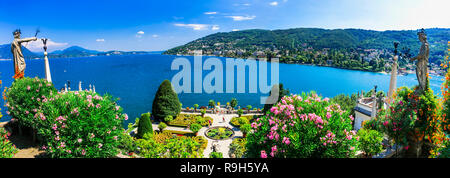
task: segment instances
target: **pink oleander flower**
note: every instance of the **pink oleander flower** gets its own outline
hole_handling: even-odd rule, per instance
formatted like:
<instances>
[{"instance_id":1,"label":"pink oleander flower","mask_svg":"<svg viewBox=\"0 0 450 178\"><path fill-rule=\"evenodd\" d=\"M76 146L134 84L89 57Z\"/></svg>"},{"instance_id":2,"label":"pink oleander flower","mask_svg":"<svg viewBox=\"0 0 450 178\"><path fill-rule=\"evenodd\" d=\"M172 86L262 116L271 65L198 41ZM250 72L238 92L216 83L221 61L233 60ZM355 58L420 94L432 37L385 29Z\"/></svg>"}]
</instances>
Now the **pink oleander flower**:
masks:
<instances>
[{"instance_id":1,"label":"pink oleander flower","mask_svg":"<svg viewBox=\"0 0 450 178\"><path fill-rule=\"evenodd\" d=\"M267 155L265 150L262 150L261 153L261 158L267 158Z\"/></svg>"},{"instance_id":2,"label":"pink oleander flower","mask_svg":"<svg viewBox=\"0 0 450 178\"><path fill-rule=\"evenodd\" d=\"M82 139L80 138L76 141L79 143L83 142L82 141Z\"/></svg>"},{"instance_id":3,"label":"pink oleander flower","mask_svg":"<svg viewBox=\"0 0 450 178\"><path fill-rule=\"evenodd\" d=\"M120 107L119 106L115 106L116 111L118 111Z\"/></svg>"},{"instance_id":4,"label":"pink oleander flower","mask_svg":"<svg viewBox=\"0 0 450 178\"><path fill-rule=\"evenodd\" d=\"M327 119L330 119L331 117L331 113L329 112L328 111L326 115Z\"/></svg>"},{"instance_id":5,"label":"pink oleander flower","mask_svg":"<svg viewBox=\"0 0 450 178\"><path fill-rule=\"evenodd\" d=\"M96 106L97 109L101 108L101 106L102 105L98 104Z\"/></svg>"},{"instance_id":6,"label":"pink oleander flower","mask_svg":"<svg viewBox=\"0 0 450 178\"><path fill-rule=\"evenodd\" d=\"M128 115L126 114L124 114L124 120L128 120Z\"/></svg>"},{"instance_id":7,"label":"pink oleander flower","mask_svg":"<svg viewBox=\"0 0 450 178\"><path fill-rule=\"evenodd\" d=\"M98 148L102 148L103 144L101 143L99 143Z\"/></svg>"},{"instance_id":8,"label":"pink oleander flower","mask_svg":"<svg viewBox=\"0 0 450 178\"><path fill-rule=\"evenodd\" d=\"M113 139L116 140L119 138L116 136L114 136Z\"/></svg>"},{"instance_id":9,"label":"pink oleander flower","mask_svg":"<svg viewBox=\"0 0 450 178\"><path fill-rule=\"evenodd\" d=\"M30 91L31 89L31 87L29 86L27 86L27 90Z\"/></svg>"},{"instance_id":10,"label":"pink oleander flower","mask_svg":"<svg viewBox=\"0 0 450 178\"><path fill-rule=\"evenodd\" d=\"M86 153L85 149L82 149L81 155L82 153L83 157Z\"/></svg>"},{"instance_id":11,"label":"pink oleander flower","mask_svg":"<svg viewBox=\"0 0 450 178\"><path fill-rule=\"evenodd\" d=\"M277 147L275 144L271 149L271 156L274 157L274 155L277 151Z\"/></svg>"},{"instance_id":12,"label":"pink oleander flower","mask_svg":"<svg viewBox=\"0 0 450 178\"><path fill-rule=\"evenodd\" d=\"M284 137L282 143L286 143L284 144L289 145L290 143L290 141L288 137Z\"/></svg>"}]
</instances>

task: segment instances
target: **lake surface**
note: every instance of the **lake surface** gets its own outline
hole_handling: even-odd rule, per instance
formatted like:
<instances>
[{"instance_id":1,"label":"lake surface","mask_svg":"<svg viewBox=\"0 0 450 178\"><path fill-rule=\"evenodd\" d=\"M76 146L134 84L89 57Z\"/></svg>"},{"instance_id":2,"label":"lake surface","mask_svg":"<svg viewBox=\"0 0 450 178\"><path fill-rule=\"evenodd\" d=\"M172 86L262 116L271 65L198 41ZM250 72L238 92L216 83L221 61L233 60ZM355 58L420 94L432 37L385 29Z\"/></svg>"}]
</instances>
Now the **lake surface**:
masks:
<instances>
[{"instance_id":1,"label":"lake surface","mask_svg":"<svg viewBox=\"0 0 450 178\"><path fill-rule=\"evenodd\" d=\"M89 88L89 84L95 85L97 93L103 94L108 93L119 99L118 103L130 117L129 122L134 122L134 118L139 117L141 113L150 112L155 94L161 82L166 79L172 80L173 76L180 71L171 71L172 61L179 56L150 54L148 55L109 56L74 58L50 59L50 65L53 82L57 89L63 88L66 82L70 81L72 90L78 90L78 84L81 80L83 89ZM349 94L363 90L368 91L377 85L379 90L388 91L390 75L368 72L305 65L285 64L279 64L280 75L279 80L292 93L308 92L313 90L325 97L332 97L342 93ZM246 93L214 93L210 94L204 93L180 93L178 96L184 107L192 107L195 103L205 107L210 99L224 104L234 97L238 99L238 105L245 107L249 105L261 108L260 97L268 95L264 93L248 93L248 70L246 76ZM44 60L26 60L27 64L25 75L29 77L45 77ZM8 87L12 84L13 68L13 62L9 61L0 61L0 78L3 82L2 87ZM398 76L397 86L413 86L418 84L415 74L411 74L407 76ZM443 77L433 76L429 84L436 94L440 94L440 87L442 83ZM4 116L0 121L5 121L11 119L5 112L4 102L1 97L1 111ZM191 61L191 67L194 66L194 56L182 56ZM225 67L225 58L219 58ZM203 71L203 76L207 75L211 71ZM209 57L203 56L203 62ZM234 78L238 77L235 72ZM224 75L224 84L226 79Z\"/></svg>"}]
</instances>

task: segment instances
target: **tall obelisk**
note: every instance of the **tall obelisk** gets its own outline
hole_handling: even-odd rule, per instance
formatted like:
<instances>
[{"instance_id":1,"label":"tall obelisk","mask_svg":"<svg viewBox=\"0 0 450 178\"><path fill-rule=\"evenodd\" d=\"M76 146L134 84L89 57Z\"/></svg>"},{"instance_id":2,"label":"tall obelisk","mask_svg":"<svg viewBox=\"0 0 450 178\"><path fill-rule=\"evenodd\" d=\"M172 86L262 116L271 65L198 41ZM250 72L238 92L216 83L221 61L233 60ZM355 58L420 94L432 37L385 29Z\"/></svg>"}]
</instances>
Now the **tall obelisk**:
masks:
<instances>
[{"instance_id":1,"label":"tall obelisk","mask_svg":"<svg viewBox=\"0 0 450 178\"><path fill-rule=\"evenodd\" d=\"M46 78L48 82L52 82L50 70L49 63L47 55L48 55L47 50L47 45L46 47L47 39L42 39L42 40L44 44L44 54L45 68L45 72Z\"/></svg>"},{"instance_id":2,"label":"tall obelisk","mask_svg":"<svg viewBox=\"0 0 450 178\"><path fill-rule=\"evenodd\" d=\"M398 58L397 51L397 47L399 43L398 42L394 42L394 46L395 48L393 62L392 66L391 75L390 84L388 94L387 102L389 105L391 101L392 103L393 97L392 99L393 93L394 93L396 89L397 77L397 64Z\"/></svg>"}]
</instances>

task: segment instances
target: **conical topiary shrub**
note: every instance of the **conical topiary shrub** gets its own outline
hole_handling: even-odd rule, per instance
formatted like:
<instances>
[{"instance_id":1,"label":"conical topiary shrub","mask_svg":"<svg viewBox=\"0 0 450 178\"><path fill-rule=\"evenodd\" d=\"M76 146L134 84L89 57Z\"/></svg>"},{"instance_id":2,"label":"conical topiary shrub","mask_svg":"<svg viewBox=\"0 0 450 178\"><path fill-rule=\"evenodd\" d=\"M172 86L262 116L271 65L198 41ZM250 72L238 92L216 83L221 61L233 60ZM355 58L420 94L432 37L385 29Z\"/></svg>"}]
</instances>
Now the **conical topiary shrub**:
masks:
<instances>
[{"instance_id":1,"label":"conical topiary shrub","mask_svg":"<svg viewBox=\"0 0 450 178\"><path fill-rule=\"evenodd\" d=\"M161 84L157 92L156 92L152 107L152 113L155 119L160 120L158 121L163 121L166 116L170 115L174 117L175 117L181 112L180 103L177 95L173 89L171 84L169 80L164 80Z\"/></svg>"},{"instance_id":2,"label":"conical topiary shrub","mask_svg":"<svg viewBox=\"0 0 450 178\"><path fill-rule=\"evenodd\" d=\"M152 123L151 122L150 117L150 113L145 113L143 114L142 114L140 119L139 120L137 138L143 138L144 134L149 133L153 133Z\"/></svg>"}]
</instances>

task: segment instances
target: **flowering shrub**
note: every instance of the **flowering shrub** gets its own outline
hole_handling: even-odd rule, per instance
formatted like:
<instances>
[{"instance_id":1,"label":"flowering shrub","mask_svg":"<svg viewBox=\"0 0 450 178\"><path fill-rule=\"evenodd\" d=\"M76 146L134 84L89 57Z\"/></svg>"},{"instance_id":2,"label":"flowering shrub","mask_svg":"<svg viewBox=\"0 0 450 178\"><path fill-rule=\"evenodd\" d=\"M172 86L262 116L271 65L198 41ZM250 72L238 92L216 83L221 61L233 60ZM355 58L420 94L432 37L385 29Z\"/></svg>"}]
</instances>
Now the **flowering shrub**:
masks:
<instances>
[{"instance_id":1,"label":"flowering shrub","mask_svg":"<svg viewBox=\"0 0 450 178\"><path fill-rule=\"evenodd\" d=\"M438 104L432 90L428 89L423 92L419 92L417 88L411 89L407 87L399 87L394 95L394 99L388 109L380 112L375 120L367 123L369 128L373 128L385 133L398 144L403 146L408 150L411 146L415 151L417 155L421 147L421 142L425 139L431 143L431 139L440 126Z\"/></svg>"},{"instance_id":2,"label":"flowering shrub","mask_svg":"<svg viewBox=\"0 0 450 178\"><path fill-rule=\"evenodd\" d=\"M353 118L349 113L341 110L339 105L330 102L328 98L322 99L316 93L298 95L284 96L279 103L275 104L265 116L257 119L251 124L253 133L250 133L247 137L247 157L258 157L265 158L269 157L290 158L321 157L354 157L358 145L356 134L351 125Z\"/></svg>"},{"instance_id":3,"label":"flowering shrub","mask_svg":"<svg viewBox=\"0 0 450 178\"><path fill-rule=\"evenodd\" d=\"M438 118L439 119L434 120L437 126L435 129L435 133L432 135L431 140L433 140L433 144L435 145L435 149L430 150L431 157L446 158L450 158L450 122L449 124L450 116L450 92L449 88L450 84L450 72L448 66L450 63L449 59L450 53L450 41L448 41L448 49L444 61L441 66L448 71L445 76L445 80L442 85L443 104L442 117Z\"/></svg>"},{"instance_id":4,"label":"flowering shrub","mask_svg":"<svg viewBox=\"0 0 450 178\"><path fill-rule=\"evenodd\" d=\"M50 96L58 91L54 88L53 84L48 82L44 79L34 78L27 78L17 79L15 80L10 88L6 89L5 96L7 101L6 106L8 109L7 113L14 119L12 120L17 119L19 124L27 127L36 128L37 121L35 115L41 108L43 104L47 103L51 100Z\"/></svg>"},{"instance_id":5,"label":"flowering shrub","mask_svg":"<svg viewBox=\"0 0 450 178\"><path fill-rule=\"evenodd\" d=\"M0 158L12 158L18 151L16 147L8 140L8 135L9 137L10 133L6 132L4 128L0 127Z\"/></svg>"},{"instance_id":6,"label":"flowering shrub","mask_svg":"<svg viewBox=\"0 0 450 178\"><path fill-rule=\"evenodd\" d=\"M101 96L95 93L86 91L76 92L59 93L52 97L52 100L47 103L43 104L41 109L33 116L38 120L38 133L43 136L44 145L42 147L50 157L66 158L79 157L102 158L115 156L118 153L119 137L124 130L121 123L129 117L125 114L122 114L122 108L116 105L111 96Z\"/></svg>"},{"instance_id":7,"label":"flowering shrub","mask_svg":"<svg viewBox=\"0 0 450 178\"><path fill-rule=\"evenodd\" d=\"M383 149L382 140L383 142L383 134L375 130L361 129L360 128L357 135L359 136L360 148L366 155L367 156L372 156L377 154L381 152Z\"/></svg>"}]
</instances>

